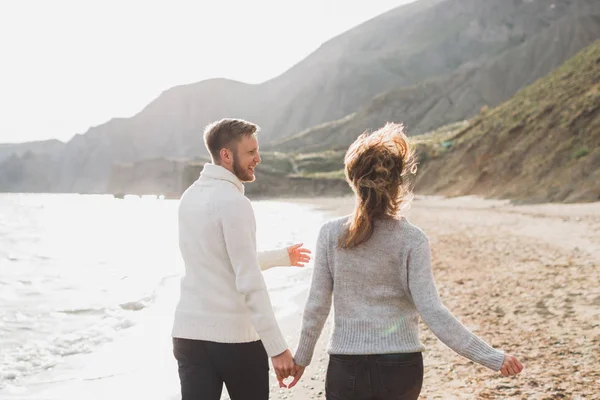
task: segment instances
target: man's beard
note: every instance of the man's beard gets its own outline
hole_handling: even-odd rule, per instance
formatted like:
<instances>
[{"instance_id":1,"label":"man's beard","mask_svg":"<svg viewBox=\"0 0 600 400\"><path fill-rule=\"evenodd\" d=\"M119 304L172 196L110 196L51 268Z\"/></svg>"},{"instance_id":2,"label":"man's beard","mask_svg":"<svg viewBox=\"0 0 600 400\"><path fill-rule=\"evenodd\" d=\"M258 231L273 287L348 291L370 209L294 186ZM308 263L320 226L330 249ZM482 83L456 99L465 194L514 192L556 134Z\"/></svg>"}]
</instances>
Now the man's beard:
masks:
<instances>
[{"instance_id":1,"label":"man's beard","mask_svg":"<svg viewBox=\"0 0 600 400\"><path fill-rule=\"evenodd\" d=\"M233 171L237 178L242 182L253 182L255 179L254 175L250 174L247 169L242 168L240 165L238 156L237 151L233 151Z\"/></svg>"}]
</instances>

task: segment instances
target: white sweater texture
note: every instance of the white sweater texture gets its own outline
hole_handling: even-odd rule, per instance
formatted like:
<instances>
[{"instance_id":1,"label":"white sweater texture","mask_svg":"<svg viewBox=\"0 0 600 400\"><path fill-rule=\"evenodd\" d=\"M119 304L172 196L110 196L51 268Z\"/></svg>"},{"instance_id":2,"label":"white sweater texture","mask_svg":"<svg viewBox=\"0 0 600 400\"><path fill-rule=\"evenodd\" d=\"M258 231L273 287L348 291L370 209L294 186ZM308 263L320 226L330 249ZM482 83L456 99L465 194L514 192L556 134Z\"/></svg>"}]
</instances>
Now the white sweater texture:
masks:
<instances>
[{"instance_id":1,"label":"white sweater texture","mask_svg":"<svg viewBox=\"0 0 600 400\"><path fill-rule=\"evenodd\" d=\"M206 164L199 179L187 189L180 200L179 211L179 244L185 267L185 274L182 279L180 299L176 309L172 337L227 343L245 343L261 340L269 356L273 357L285 351L288 347L277 323L261 271L275 266L286 266L291 263L286 249L257 253L255 216L249 199L244 196L244 186L232 172L218 165Z\"/></svg>"}]
</instances>

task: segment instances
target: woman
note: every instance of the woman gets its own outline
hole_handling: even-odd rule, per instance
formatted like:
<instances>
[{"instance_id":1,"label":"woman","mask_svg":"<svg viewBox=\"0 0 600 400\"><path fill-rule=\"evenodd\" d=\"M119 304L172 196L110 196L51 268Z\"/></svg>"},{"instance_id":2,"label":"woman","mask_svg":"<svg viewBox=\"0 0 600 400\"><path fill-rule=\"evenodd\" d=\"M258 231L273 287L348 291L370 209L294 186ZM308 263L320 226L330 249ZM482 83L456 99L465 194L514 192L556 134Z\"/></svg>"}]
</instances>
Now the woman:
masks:
<instances>
[{"instance_id":1,"label":"woman","mask_svg":"<svg viewBox=\"0 0 600 400\"><path fill-rule=\"evenodd\" d=\"M356 207L351 216L327 222L320 230L311 287L304 313L300 341L295 356L297 371L290 387L296 384L311 359L334 298L334 323L328 349L330 357L326 380L326 399L418 399L423 378L422 344L418 335L419 314L436 336L459 354L506 376L520 373L523 367L516 358L494 349L466 328L444 307L439 298L432 273L429 242L424 232L399 215L400 207L411 199L407 176L415 171L414 158L400 124L388 124L371 135L363 134L350 147L345 158L346 178L356 194Z\"/></svg>"}]
</instances>

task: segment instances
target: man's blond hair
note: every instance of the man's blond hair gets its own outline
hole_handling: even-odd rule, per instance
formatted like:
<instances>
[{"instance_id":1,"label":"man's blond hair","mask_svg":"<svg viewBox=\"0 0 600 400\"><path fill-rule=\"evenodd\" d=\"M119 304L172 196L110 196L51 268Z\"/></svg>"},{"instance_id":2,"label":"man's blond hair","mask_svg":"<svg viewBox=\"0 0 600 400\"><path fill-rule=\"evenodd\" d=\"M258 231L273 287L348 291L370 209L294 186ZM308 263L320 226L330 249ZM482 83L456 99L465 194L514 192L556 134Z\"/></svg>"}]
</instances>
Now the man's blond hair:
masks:
<instances>
[{"instance_id":1,"label":"man's blond hair","mask_svg":"<svg viewBox=\"0 0 600 400\"><path fill-rule=\"evenodd\" d=\"M240 119L225 118L218 121L213 122L207 126L204 131L204 138L205 144L211 156L214 163L217 164L221 162L220 151L224 148L232 150L231 146L246 136L256 135L260 131L260 127L253 123Z\"/></svg>"}]
</instances>

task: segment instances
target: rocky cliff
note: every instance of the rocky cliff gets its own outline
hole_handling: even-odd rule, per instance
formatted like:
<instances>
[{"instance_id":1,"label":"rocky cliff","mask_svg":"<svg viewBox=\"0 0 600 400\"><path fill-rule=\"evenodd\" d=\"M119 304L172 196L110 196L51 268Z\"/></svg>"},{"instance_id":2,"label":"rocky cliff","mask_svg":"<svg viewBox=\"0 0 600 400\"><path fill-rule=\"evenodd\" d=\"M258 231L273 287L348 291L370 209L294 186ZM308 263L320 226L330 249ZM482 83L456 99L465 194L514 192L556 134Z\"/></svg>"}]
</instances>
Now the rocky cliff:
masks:
<instances>
[{"instance_id":1,"label":"rocky cliff","mask_svg":"<svg viewBox=\"0 0 600 400\"><path fill-rule=\"evenodd\" d=\"M477 194L487 197L499 197L531 202L563 201L567 202L600 201L600 40L574 57L551 74L519 92L515 97L494 109L484 110L467 124L458 124L445 131L419 138L420 165L416 188L419 193L453 195Z\"/></svg>"}]
</instances>

